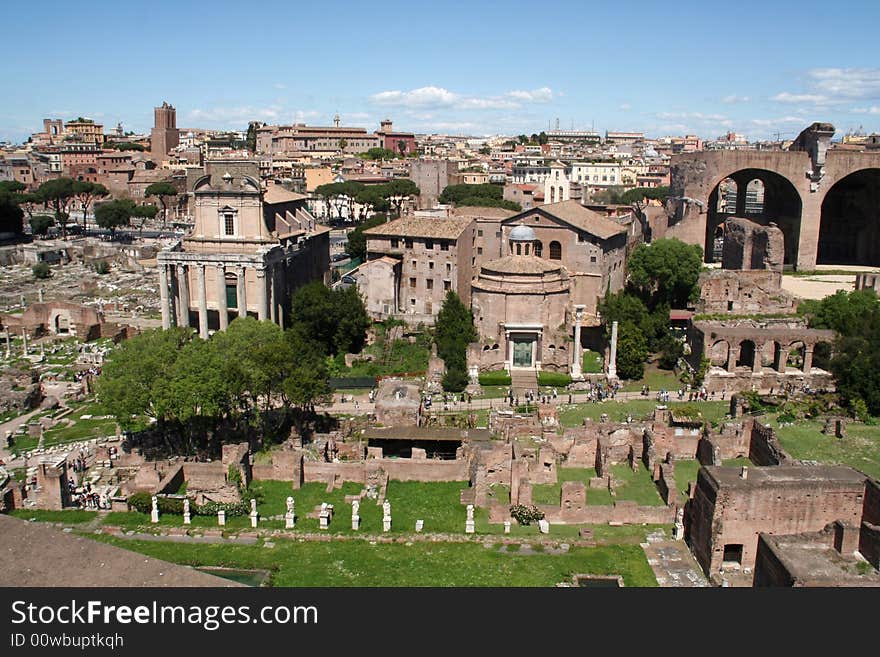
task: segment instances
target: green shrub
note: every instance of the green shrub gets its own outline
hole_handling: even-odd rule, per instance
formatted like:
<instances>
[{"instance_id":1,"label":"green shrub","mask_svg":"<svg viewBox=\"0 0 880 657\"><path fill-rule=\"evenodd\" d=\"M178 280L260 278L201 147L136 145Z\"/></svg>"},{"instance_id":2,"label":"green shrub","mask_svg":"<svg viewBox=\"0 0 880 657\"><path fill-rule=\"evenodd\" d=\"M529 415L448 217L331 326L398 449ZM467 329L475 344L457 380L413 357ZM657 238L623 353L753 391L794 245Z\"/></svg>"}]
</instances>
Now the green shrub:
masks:
<instances>
[{"instance_id":1,"label":"green shrub","mask_svg":"<svg viewBox=\"0 0 880 657\"><path fill-rule=\"evenodd\" d=\"M535 506L528 507L530 506L519 504L510 507L510 515L521 525L527 526L544 518L545 514Z\"/></svg>"},{"instance_id":2,"label":"green shrub","mask_svg":"<svg viewBox=\"0 0 880 657\"><path fill-rule=\"evenodd\" d=\"M490 371L479 373L479 383L483 386L503 386L511 384L511 376L506 371L500 370L495 371Z\"/></svg>"},{"instance_id":3,"label":"green shrub","mask_svg":"<svg viewBox=\"0 0 880 657\"><path fill-rule=\"evenodd\" d=\"M466 371L459 367L451 367L446 372L442 380L442 386L444 391L449 392L462 392L468 384L468 376Z\"/></svg>"},{"instance_id":4,"label":"green shrub","mask_svg":"<svg viewBox=\"0 0 880 657\"><path fill-rule=\"evenodd\" d=\"M198 505L191 503L190 508L192 514L200 516L216 516L219 510L224 510L227 516L247 516L250 512L250 503L242 501L235 503L226 503L210 502L204 505ZM157 501L160 514L183 515L183 498L172 498L159 496ZM130 507L142 513L149 514L152 509L152 495L146 492L139 492L131 495L127 500Z\"/></svg>"},{"instance_id":5,"label":"green shrub","mask_svg":"<svg viewBox=\"0 0 880 657\"><path fill-rule=\"evenodd\" d=\"M564 387L570 384L572 380L570 375L565 373L545 371L541 370L538 375L538 386L560 387Z\"/></svg>"},{"instance_id":6,"label":"green shrub","mask_svg":"<svg viewBox=\"0 0 880 657\"><path fill-rule=\"evenodd\" d=\"M44 262L40 262L32 266L32 273L35 278L40 279L48 279L51 275L51 271L50 266Z\"/></svg>"},{"instance_id":7,"label":"green shrub","mask_svg":"<svg viewBox=\"0 0 880 657\"><path fill-rule=\"evenodd\" d=\"M102 275L108 274L110 270L110 266L108 262L101 260L95 262L94 269L97 274Z\"/></svg>"}]
</instances>

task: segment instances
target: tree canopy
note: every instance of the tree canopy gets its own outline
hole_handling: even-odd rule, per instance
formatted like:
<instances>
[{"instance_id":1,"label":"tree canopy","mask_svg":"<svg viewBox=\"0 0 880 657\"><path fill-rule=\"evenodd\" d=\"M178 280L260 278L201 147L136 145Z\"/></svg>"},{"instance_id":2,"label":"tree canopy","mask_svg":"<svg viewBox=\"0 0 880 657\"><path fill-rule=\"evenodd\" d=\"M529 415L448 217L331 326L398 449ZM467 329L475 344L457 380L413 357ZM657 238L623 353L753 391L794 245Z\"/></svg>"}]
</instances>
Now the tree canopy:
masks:
<instances>
[{"instance_id":1,"label":"tree canopy","mask_svg":"<svg viewBox=\"0 0 880 657\"><path fill-rule=\"evenodd\" d=\"M451 392L461 392L468 382L466 363L467 348L470 343L476 341L478 336L474 326L472 313L462 302L458 295L452 291L448 291L435 322L435 338L438 356L444 360L447 371L443 381L443 388Z\"/></svg>"},{"instance_id":2,"label":"tree canopy","mask_svg":"<svg viewBox=\"0 0 880 657\"><path fill-rule=\"evenodd\" d=\"M314 343L320 347L324 354L331 355L361 352L366 340L366 332L370 322L363 302L356 287L342 288L332 290L319 281L301 287L293 295L291 329L299 335L302 340Z\"/></svg>"},{"instance_id":3,"label":"tree canopy","mask_svg":"<svg viewBox=\"0 0 880 657\"><path fill-rule=\"evenodd\" d=\"M447 186L439 197L439 202L447 204L453 204L457 206L498 207L515 211L521 211L520 204L503 199L503 188L497 185L487 183L485 184L461 184Z\"/></svg>"},{"instance_id":4,"label":"tree canopy","mask_svg":"<svg viewBox=\"0 0 880 657\"><path fill-rule=\"evenodd\" d=\"M858 415L867 412L874 416L880 415L880 301L873 290L867 289L848 292L840 291L819 301L807 301L801 304L798 310L805 315L811 328L831 329L837 332L832 357L823 343L816 345L813 360L815 366L830 369L835 378L837 389L843 400Z\"/></svg>"},{"instance_id":5,"label":"tree canopy","mask_svg":"<svg viewBox=\"0 0 880 657\"><path fill-rule=\"evenodd\" d=\"M648 244L640 244L634 250L628 262L629 279L628 284L649 306L654 307L660 304L666 304L674 308L682 308L698 294L696 284L702 268L702 250L699 246L686 244L676 239L661 239Z\"/></svg>"},{"instance_id":6,"label":"tree canopy","mask_svg":"<svg viewBox=\"0 0 880 657\"><path fill-rule=\"evenodd\" d=\"M366 236L363 232L368 229L382 224L387 221L387 215L379 213L368 219L364 222L348 233L348 241L346 247L346 251L353 259L358 258L365 261L366 255Z\"/></svg>"}]
</instances>

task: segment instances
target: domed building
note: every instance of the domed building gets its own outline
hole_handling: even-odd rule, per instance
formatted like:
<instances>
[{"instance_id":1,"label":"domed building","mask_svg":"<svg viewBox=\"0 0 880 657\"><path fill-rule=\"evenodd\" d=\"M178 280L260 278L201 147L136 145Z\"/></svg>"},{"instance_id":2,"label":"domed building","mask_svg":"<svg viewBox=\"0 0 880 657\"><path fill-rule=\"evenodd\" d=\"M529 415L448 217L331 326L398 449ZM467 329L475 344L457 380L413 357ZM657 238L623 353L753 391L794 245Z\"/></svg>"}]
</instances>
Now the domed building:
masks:
<instances>
[{"instance_id":1,"label":"domed building","mask_svg":"<svg viewBox=\"0 0 880 657\"><path fill-rule=\"evenodd\" d=\"M485 263L472 283L472 309L480 336L497 338L497 343L505 345L504 356L505 368L542 368L546 358L553 369L565 369L567 365L565 334L557 331L550 323L557 317L564 323L570 292L569 274L561 262L548 260L536 255L537 236L530 226L518 225L509 232L507 243L507 255Z\"/></svg>"}]
</instances>

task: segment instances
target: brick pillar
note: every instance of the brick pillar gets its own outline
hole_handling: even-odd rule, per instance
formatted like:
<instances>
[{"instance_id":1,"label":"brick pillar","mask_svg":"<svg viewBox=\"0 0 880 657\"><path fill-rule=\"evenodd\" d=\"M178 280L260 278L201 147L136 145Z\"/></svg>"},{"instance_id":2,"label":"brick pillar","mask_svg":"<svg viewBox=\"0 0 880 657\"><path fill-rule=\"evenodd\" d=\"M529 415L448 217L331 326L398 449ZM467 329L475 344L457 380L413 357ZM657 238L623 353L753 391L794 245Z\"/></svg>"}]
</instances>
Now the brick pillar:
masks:
<instances>
[{"instance_id":1,"label":"brick pillar","mask_svg":"<svg viewBox=\"0 0 880 657\"><path fill-rule=\"evenodd\" d=\"M730 345L728 354L727 371L730 372L734 372L736 367L736 362L739 358L740 350L739 346Z\"/></svg>"}]
</instances>

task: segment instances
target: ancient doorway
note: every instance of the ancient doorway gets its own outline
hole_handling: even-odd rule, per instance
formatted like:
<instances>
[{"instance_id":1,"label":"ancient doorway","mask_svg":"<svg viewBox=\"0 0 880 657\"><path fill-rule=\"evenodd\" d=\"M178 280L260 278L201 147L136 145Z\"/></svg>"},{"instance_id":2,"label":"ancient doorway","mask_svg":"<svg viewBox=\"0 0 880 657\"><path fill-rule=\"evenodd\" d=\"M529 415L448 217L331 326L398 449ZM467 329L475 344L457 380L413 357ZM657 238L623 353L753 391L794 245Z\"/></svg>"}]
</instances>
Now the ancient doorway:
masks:
<instances>
[{"instance_id":1,"label":"ancient doorway","mask_svg":"<svg viewBox=\"0 0 880 657\"><path fill-rule=\"evenodd\" d=\"M533 353L534 341L529 339L514 339L513 350L513 367L528 368L533 367Z\"/></svg>"}]
</instances>

